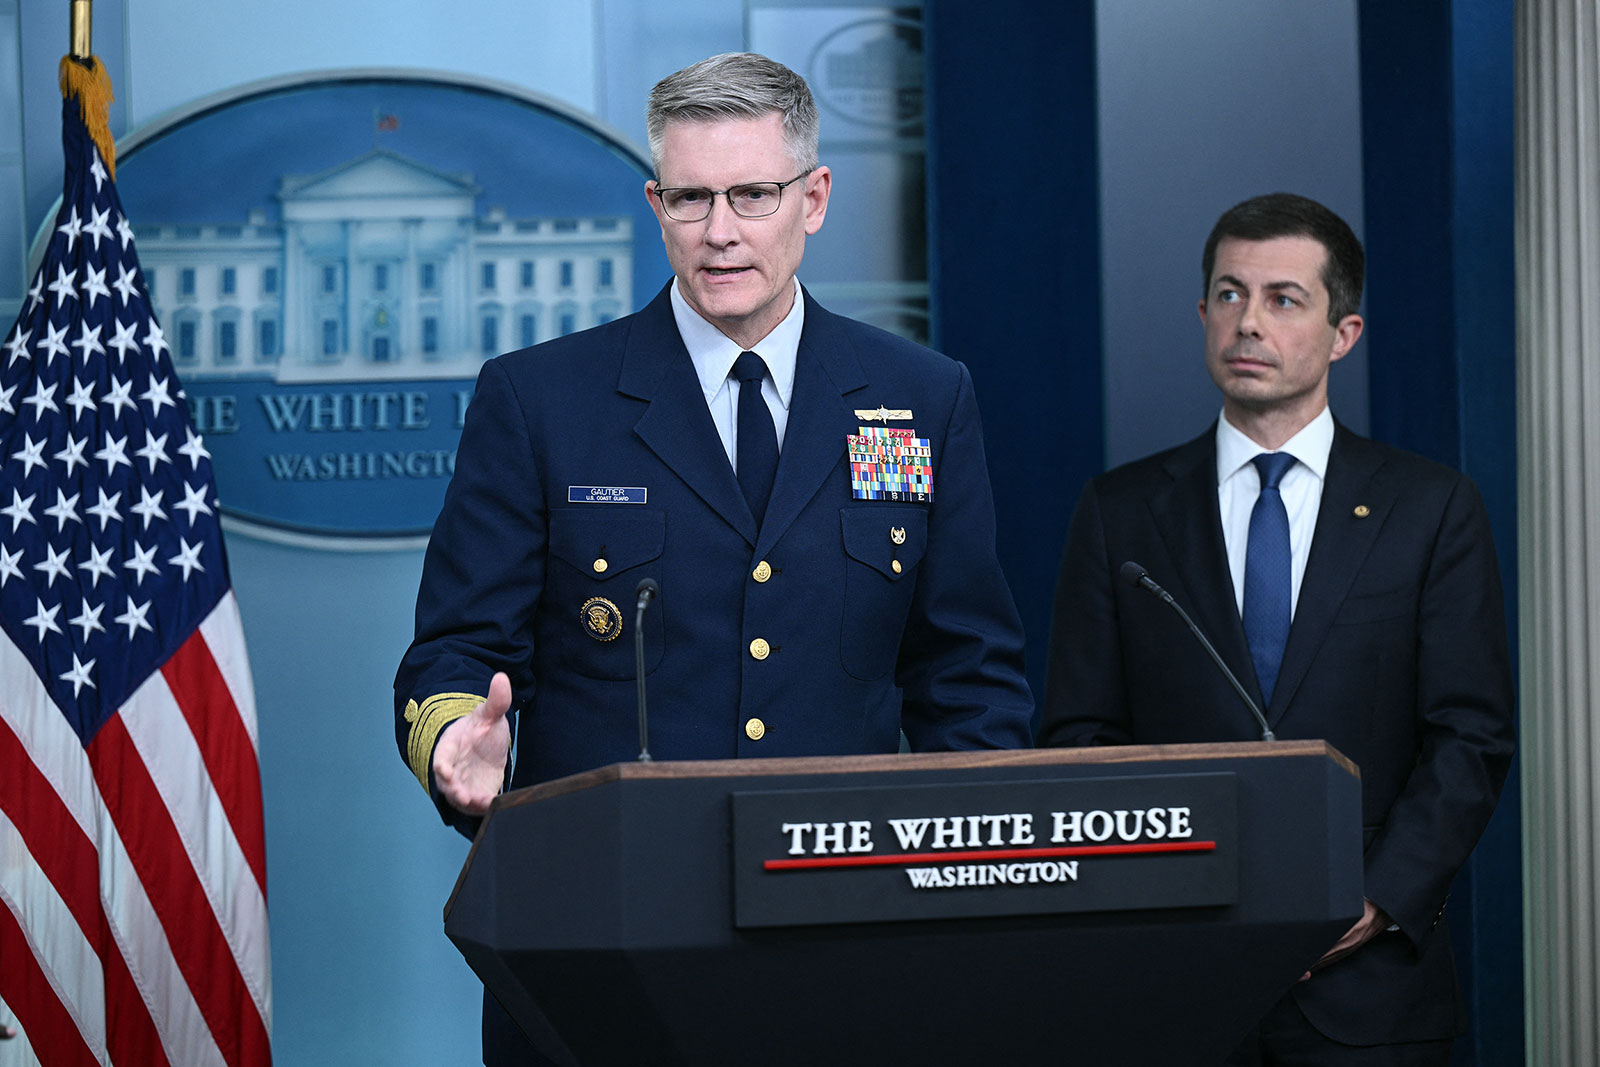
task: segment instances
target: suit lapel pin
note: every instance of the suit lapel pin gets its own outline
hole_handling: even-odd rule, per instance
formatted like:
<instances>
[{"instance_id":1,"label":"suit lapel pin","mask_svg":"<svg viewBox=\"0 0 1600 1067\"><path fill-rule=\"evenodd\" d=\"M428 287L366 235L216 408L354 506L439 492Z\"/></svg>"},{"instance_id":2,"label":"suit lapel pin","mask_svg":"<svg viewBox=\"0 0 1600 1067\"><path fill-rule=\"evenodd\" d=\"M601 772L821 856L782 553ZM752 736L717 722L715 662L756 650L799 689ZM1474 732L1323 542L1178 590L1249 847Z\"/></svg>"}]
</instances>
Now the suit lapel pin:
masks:
<instances>
[{"instance_id":1,"label":"suit lapel pin","mask_svg":"<svg viewBox=\"0 0 1600 1067\"><path fill-rule=\"evenodd\" d=\"M1365 503L1357 506L1353 509L1353 515L1357 518L1365 518L1370 515L1371 510Z\"/></svg>"}]
</instances>

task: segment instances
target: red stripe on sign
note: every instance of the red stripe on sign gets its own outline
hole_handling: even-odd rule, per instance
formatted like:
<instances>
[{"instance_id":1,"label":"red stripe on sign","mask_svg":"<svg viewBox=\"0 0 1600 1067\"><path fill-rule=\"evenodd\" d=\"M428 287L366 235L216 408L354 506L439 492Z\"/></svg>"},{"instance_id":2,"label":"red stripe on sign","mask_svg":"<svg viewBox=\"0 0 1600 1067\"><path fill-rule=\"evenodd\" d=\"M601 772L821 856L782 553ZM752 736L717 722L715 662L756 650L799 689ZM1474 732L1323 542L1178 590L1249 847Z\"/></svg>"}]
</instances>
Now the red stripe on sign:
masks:
<instances>
[{"instance_id":1,"label":"red stripe on sign","mask_svg":"<svg viewBox=\"0 0 1600 1067\"><path fill-rule=\"evenodd\" d=\"M95 777L134 868L165 931L175 960L226 1062L235 1067L253 1067L270 1064L268 1034L203 887L161 797L118 715L107 721L87 749Z\"/></svg>"},{"instance_id":2,"label":"red stripe on sign","mask_svg":"<svg viewBox=\"0 0 1600 1067\"><path fill-rule=\"evenodd\" d=\"M1189 842L1159 842L1131 844L978 850L881 855L811 857L795 859L765 860L763 869L776 870L906 865L922 863L940 863L1052 858L1083 856L1215 851L1215 841L1193 841Z\"/></svg>"},{"instance_id":3,"label":"red stripe on sign","mask_svg":"<svg viewBox=\"0 0 1600 1067\"><path fill-rule=\"evenodd\" d=\"M201 633L197 630L182 644L160 669L194 736L215 791L225 811L241 849L265 897L266 891L266 867L260 779L255 749L230 692Z\"/></svg>"},{"instance_id":4,"label":"red stripe on sign","mask_svg":"<svg viewBox=\"0 0 1600 1067\"><path fill-rule=\"evenodd\" d=\"M36 960L16 918L8 907L0 906L0 983L0 995L15 1014L18 1024L40 1060L51 1067L98 1067L96 1058L84 1040L71 1015L55 994L44 972Z\"/></svg>"},{"instance_id":5,"label":"red stripe on sign","mask_svg":"<svg viewBox=\"0 0 1600 1067\"><path fill-rule=\"evenodd\" d=\"M148 1008L137 987L106 918L99 888L99 853L4 719L0 719L0 805L16 828L41 873L50 882L102 962L107 1043L113 1063L164 1066L169 1062Z\"/></svg>"}]
</instances>

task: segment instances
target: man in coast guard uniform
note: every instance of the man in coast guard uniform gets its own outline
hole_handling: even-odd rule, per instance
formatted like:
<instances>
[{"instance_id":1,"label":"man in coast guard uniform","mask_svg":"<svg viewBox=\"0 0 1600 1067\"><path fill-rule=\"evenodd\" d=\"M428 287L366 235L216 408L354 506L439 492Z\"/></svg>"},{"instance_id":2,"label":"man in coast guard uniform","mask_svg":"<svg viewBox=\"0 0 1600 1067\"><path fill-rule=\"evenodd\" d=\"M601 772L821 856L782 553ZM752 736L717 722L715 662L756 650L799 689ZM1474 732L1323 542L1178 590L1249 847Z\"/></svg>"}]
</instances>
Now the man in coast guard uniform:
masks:
<instances>
[{"instance_id":1,"label":"man in coast guard uniform","mask_svg":"<svg viewBox=\"0 0 1600 1067\"><path fill-rule=\"evenodd\" d=\"M661 81L651 94L648 123L656 179L645 183L676 278L640 313L486 363L468 412L455 472L429 546L417 605L416 636L396 675L397 744L445 820L467 833L498 792L637 756L634 642L636 587L647 576L661 589L644 622L652 755L661 760L895 752L903 733L914 750L1028 746L1032 701L1023 674L1021 625L995 555L993 505L972 381L963 365L891 334L826 312L795 280L806 238L824 223L832 174L817 162L817 112L802 78L760 55L730 54L700 62ZM486 1000L485 1063L537 1062L511 1021Z\"/></svg>"},{"instance_id":2,"label":"man in coast guard uniform","mask_svg":"<svg viewBox=\"0 0 1600 1067\"><path fill-rule=\"evenodd\" d=\"M1060 570L1040 745L1253 741L1260 736L1254 718L1175 613L1148 592L1118 577L1125 562L1139 563L1187 609L1258 703L1278 738L1326 739L1360 766L1362 778L1365 914L1277 1004L1230 1063L1281 1065L1444 1065L1465 1022L1443 910L1451 882L1490 819L1514 749L1513 700L1500 581L1487 515L1473 482L1455 470L1353 434L1334 421L1326 402L1329 369L1361 334L1363 251L1347 225L1326 207L1301 197L1276 193L1236 205L1216 223L1203 255L1205 364L1225 398L1220 420L1200 438L1093 479L1079 500Z\"/></svg>"}]
</instances>

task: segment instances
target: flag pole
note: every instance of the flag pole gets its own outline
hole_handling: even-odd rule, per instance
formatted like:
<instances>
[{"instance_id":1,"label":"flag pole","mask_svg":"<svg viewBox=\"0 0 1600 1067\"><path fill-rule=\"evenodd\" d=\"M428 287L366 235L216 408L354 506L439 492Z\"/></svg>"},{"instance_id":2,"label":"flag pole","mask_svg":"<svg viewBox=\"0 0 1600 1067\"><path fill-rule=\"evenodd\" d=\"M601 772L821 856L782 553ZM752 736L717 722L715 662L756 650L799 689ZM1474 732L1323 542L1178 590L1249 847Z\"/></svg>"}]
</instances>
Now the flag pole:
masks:
<instances>
[{"instance_id":1,"label":"flag pole","mask_svg":"<svg viewBox=\"0 0 1600 1067\"><path fill-rule=\"evenodd\" d=\"M92 53L92 0L70 0L70 57L79 60L88 60Z\"/></svg>"},{"instance_id":2,"label":"flag pole","mask_svg":"<svg viewBox=\"0 0 1600 1067\"><path fill-rule=\"evenodd\" d=\"M115 177L115 145L108 126L109 106L114 97L109 77L100 62L92 53L91 14L92 0L70 0L70 50L59 65L60 86L64 97L78 100L85 125L98 149L110 176Z\"/></svg>"}]
</instances>

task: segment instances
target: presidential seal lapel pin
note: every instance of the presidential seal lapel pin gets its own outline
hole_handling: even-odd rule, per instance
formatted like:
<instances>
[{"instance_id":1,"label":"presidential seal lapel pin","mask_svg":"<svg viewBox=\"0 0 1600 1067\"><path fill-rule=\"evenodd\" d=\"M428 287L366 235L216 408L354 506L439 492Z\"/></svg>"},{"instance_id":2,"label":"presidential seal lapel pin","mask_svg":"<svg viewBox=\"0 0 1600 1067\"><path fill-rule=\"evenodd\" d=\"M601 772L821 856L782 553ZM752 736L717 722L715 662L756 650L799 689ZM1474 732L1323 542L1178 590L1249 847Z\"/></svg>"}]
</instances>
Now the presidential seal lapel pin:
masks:
<instances>
[{"instance_id":1,"label":"presidential seal lapel pin","mask_svg":"<svg viewBox=\"0 0 1600 1067\"><path fill-rule=\"evenodd\" d=\"M620 635L623 625L623 617L617 606L608 599L599 596L587 599L580 608L580 621L587 633L598 642L611 642Z\"/></svg>"}]
</instances>

